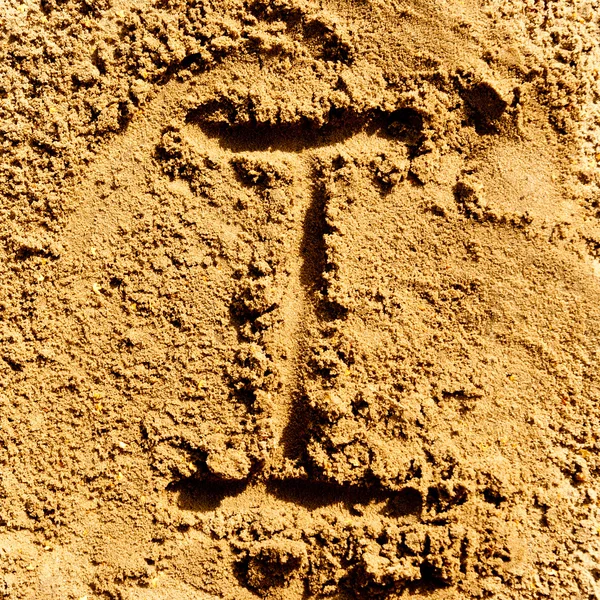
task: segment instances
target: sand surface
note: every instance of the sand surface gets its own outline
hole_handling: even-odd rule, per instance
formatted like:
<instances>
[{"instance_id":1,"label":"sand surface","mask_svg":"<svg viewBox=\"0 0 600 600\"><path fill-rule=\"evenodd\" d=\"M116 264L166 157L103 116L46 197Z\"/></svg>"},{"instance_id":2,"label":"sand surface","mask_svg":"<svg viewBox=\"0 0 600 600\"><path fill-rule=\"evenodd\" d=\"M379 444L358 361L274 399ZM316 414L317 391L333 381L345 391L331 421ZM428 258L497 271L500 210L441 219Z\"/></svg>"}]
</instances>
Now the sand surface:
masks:
<instances>
[{"instance_id":1,"label":"sand surface","mask_svg":"<svg viewBox=\"0 0 600 600\"><path fill-rule=\"evenodd\" d=\"M388 598L600 599L600 85L600 3L568 0L322 0L0 0L0 598L82 600Z\"/></svg>"}]
</instances>

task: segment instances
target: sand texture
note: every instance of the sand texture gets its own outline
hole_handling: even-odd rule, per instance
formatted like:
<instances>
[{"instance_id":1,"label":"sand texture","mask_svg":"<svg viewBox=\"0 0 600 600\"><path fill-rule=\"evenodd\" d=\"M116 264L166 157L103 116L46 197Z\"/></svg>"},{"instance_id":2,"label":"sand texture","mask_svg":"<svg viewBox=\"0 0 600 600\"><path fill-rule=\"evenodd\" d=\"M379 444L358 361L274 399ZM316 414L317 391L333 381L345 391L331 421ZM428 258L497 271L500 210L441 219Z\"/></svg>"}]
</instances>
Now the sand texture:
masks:
<instances>
[{"instance_id":1,"label":"sand texture","mask_svg":"<svg viewBox=\"0 0 600 600\"><path fill-rule=\"evenodd\" d=\"M0 0L0 598L85 600L418 599L600 599L600 5L597 0L463 0Z\"/></svg>"}]
</instances>

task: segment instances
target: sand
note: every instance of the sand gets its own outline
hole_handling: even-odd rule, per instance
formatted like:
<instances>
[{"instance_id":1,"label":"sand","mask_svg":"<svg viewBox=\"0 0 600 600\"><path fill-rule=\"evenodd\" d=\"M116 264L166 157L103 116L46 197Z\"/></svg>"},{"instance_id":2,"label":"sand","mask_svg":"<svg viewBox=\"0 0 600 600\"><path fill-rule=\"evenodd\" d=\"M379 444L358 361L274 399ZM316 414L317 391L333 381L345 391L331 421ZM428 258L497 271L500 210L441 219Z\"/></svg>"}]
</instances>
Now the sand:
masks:
<instances>
[{"instance_id":1,"label":"sand","mask_svg":"<svg viewBox=\"0 0 600 600\"><path fill-rule=\"evenodd\" d=\"M0 596L11 599L222 599L397 598L591 599L600 597L600 409L600 88L600 4L591 2L505 0L449 1L157 0L0 0Z\"/></svg>"}]
</instances>

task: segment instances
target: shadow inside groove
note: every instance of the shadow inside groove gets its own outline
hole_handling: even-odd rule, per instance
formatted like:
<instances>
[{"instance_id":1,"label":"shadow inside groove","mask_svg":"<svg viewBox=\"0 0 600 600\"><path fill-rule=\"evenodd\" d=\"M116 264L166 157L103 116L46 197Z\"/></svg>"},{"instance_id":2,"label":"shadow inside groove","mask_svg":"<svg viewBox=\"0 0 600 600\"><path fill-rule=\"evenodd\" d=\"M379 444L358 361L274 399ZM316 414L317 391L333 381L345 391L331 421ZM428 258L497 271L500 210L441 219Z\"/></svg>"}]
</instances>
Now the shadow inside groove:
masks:
<instances>
[{"instance_id":1,"label":"shadow inside groove","mask_svg":"<svg viewBox=\"0 0 600 600\"><path fill-rule=\"evenodd\" d=\"M252 118L246 121L237 121L237 109L230 107L228 111L224 106L225 101L214 100L187 112L186 122L197 126L210 138L216 139L222 148L235 152L276 150L295 153L308 149L329 146L346 141L361 131L371 134L398 140L412 146L418 146L422 140L423 118L416 110L404 108L388 113L378 110L373 110L362 113L344 109L334 109L330 111L324 123L314 121L304 118L294 123L261 123ZM214 122L213 114L228 114L229 121Z\"/></svg>"},{"instance_id":2,"label":"shadow inside groove","mask_svg":"<svg viewBox=\"0 0 600 600\"><path fill-rule=\"evenodd\" d=\"M405 521L417 521L421 518L423 507L423 498L419 491L409 486L397 492L386 490L376 485L342 485L323 481L288 479L290 480L269 480L265 482L266 495L280 501L290 503L311 511L333 506L338 506L352 512L360 512L362 506L379 505L378 510L383 515ZM177 505L182 510L207 513L217 510L225 499L239 496L249 487L249 481L234 481L204 480L191 478L169 484L166 490L177 493Z\"/></svg>"},{"instance_id":3,"label":"shadow inside groove","mask_svg":"<svg viewBox=\"0 0 600 600\"><path fill-rule=\"evenodd\" d=\"M327 266L327 251L324 237L327 232L325 209L326 198L316 169L313 168L311 179L310 202L303 219L300 253L301 262L299 277L306 299L306 310L312 312L319 319L319 312L320 296L325 286L324 274ZM301 458L308 440L311 420L311 412L305 395L302 389L298 389L293 393L287 422L282 433L281 442L285 458L296 460ZM310 350L308 340L299 338L300 356L298 368L306 374Z\"/></svg>"},{"instance_id":4,"label":"shadow inside groove","mask_svg":"<svg viewBox=\"0 0 600 600\"><path fill-rule=\"evenodd\" d=\"M350 510L356 505L367 505L373 503L382 503L386 501L388 496L384 491L367 487L351 486L343 486L332 483L307 480L285 480L281 481L267 481L267 489L269 493L281 500L295 504L309 510L314 510L328 506L341 505Z\"/></svg>"},{"instance_id":5,"label":"shadow inside groove","mask_svg":"<svg viewBox=\"0 0 600 600\"><path fill-rule=\"evenodd\" d=\"M360 118L355 118L352 123L338 126L328 125L318 127L309 122L294 124L285 124L273 125L252 123L234 124L222 124L210 123L193 114L188 117L188 122L197 124L209 138L217 139L221 147L235 152L277 150L294 153L298 153L304 150L329 146L346 141L360 131L367 128L368 119Z\"/></svg>"},{"instance_id":6,"label":"shadow inside groove","mask_svg":"<svg viewBox=\"0 0 600 600\"><path fill-rule=\"evenodd\" d=\"M227 481L203 480L191 478L169 484L167 491L177 492L177 504L180 509L198 512L211 512L217 509L226 498L238 496L245 490L248 485L248 481Z\"/></svg>"},{"instance_id":7,"label":"shadow inside groove","mask_svg":"<svg viewBox=\"0 0 600 600\"><path fill-rule=\"evenodd\" d=\"M350 511L355 511L372 504L383 504L381 512L387 516L404 520L420 520L423 508L423 498L418 490L408 487L398 491L391 491L375 486L341 485L333 483L307 480L288 480L276 481L272 480L266 483L268 493L281 500L292 503L311 511L330 506L339 505Z\"/></svg>"}]
</instances>

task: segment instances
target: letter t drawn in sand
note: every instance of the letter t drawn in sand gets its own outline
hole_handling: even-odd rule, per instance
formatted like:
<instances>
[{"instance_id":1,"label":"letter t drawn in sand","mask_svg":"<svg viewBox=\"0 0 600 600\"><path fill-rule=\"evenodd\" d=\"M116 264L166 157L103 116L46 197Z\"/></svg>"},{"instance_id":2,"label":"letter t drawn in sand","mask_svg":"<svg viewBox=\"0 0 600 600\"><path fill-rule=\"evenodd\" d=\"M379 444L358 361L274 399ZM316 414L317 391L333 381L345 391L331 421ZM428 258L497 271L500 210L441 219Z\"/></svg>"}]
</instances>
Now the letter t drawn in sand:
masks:
<instances>
[{"instance_id":1,"label":"letter t drawn in sand","mask_svg":"<svg viewBox=\"0 0 600 600\"><path fill-rule=\"evenodd\" d=\"M257 432L262 444L261 456L250 471L249 480L261 481L294 479L310 477L302 464L310 432L311 414L305 384L311 377L310 353L325 325L344 318L345 309L328 296L329 258L327 236L335 225L333 216L328 211L329 181L336 170L347 161L364 164L392 149L405 151L420 138L423 123L420 115L412 109L403 108L390 112L371 110L359 113L348 110L329 115L324 124L303 120L296 123L258 123L255 118L214 121L212 115L224 113L212 102L188 112L186 129L195 137L201 132L206 143L212 139L228 155L241 183L247 188L254 188L264 202L263 211L272 210L275 194L288 196L286 227L269 226L269 217L257 220L267 223L257 237L255 263L242 278L237 295L232 300L232 311L238 324L240 344L231 382L240 401L244 401L257 421ZM277 267L284 275L274 275L272 266L260 258L276 247L281 258ZM266 374L277 373L277 385Z\"/></svg>"}]
</instances>

